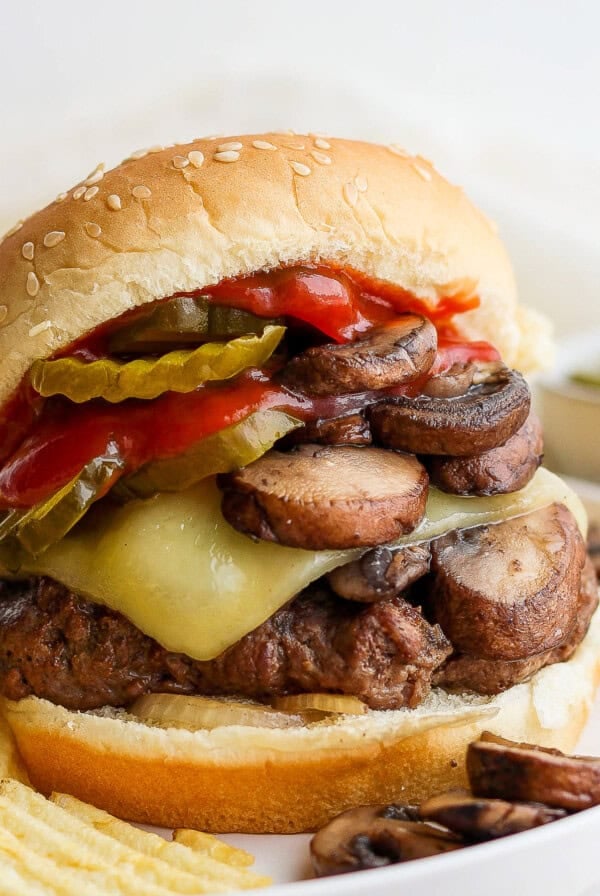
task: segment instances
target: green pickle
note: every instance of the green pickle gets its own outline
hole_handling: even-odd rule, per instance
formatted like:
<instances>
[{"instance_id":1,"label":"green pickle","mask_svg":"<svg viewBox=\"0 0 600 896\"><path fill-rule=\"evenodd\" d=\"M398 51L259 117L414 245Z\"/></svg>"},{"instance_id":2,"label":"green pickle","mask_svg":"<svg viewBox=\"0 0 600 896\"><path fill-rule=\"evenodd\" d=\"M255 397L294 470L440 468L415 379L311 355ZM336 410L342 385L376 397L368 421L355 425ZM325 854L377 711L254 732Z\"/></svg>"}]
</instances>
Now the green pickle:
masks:
<instances>
[{"instance_id":1,"label":"green pickle","mask_svg":"<svg viewBox=\"0 0 600 896\"><path fill-rule=\"evenodd\" d=\"M600 388L600 369L593 370L579 371L571 374L570 379L574 382L581 385L594 387L595 388Z\"/></svg>"},{"instance_id":2,"label":"green pickle","mask_svg":"<svg viewBox=\"0 0 600 896\"><path fill-rule=\"evenodd\" d=\"M286 328L279 326L267 326L261 335L245 335L227 342L208 342L193 350L174 351L155 359L139 359L127 362L108 359L86 362L76 358L64 358L55 360L34 362L30 372L30 380L34 389L45 398L59 394L78 404L98 398L114 403L130 399L153 399L167 391L190 392L206 382L232 378L249 367L259 367L267 361L281 341Z\"/></svg>"},{"instance_id":3,"label":"green pickle","mask_svg":"<svg viewBox=\"0 0 600 896\"><path fill-rule=\"evenodd\" d=\"M117 354L137 354L160 353L172 346L189 343L196 344L213 340L234 338L242 335L262 333L267 325L277 325L279 321L266 319L238 309L211 304L205 296L181 296L160 304L140 319L121 329L111 337L109 345L110 351Z\"/></svg>"},{"instance_id":4,"label":"green pickle","mask_svg":"<svg viewBox=\"0 0 600 896\"><path fill-rule=\"evenodd\" d=\"M84 467L80 474L47 500L27 510L11 509L0 517L0 560L10 569L15 570L19 564L19 559L23 551L35 556L42 553L53 544L61 540L79 521L95 501L104 496L123 471L123 462L114 443L109 445L106 454L91 461Z\"/></svg>"},{"instance_id":5,"label":"green pickle","mask_svg":"<svg viewBox=\"0 0 600 896\"><path fill-rule=\"evenodd\" d=\"M117 496L124 498L138 497L145 498L159 492L184 490L208 476L231 471L247 465L256 460L268 451L276 441L295 429L303 425L301 421L281 411L271 410L255 411L241 421L202 439L184 453L175 457L151 462L119 483L116 488Z\"/></svg>"}]
</instances>

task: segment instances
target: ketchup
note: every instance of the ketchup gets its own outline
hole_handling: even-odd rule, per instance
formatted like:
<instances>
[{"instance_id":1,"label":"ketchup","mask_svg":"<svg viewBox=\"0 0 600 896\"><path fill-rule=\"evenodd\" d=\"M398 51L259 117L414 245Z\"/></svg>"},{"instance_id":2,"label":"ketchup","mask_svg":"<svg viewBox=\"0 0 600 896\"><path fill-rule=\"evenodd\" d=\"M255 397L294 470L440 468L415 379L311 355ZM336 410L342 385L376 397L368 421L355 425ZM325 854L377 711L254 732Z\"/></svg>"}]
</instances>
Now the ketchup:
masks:
<instances>
[{"instance_id":1,"label":"ketchup","mask_svg":"<svg viewBox=\"0 0 600 896\"><path fill-rule=\"evenodd\" d=\"M6 453L19 446L0 471L0 507L30 507L49 497L77 475L89 461L104 454L109 442L116 442L125 465L124 473L132 472L151 460L180 454L197 441L240 420L256 410L278 408L306 421L334 417L363 407L375 398L373 393L319 399L295 394L273 382L268 371L247 371L233 381L207 385L187 394L167 393L151 401L129 400L113 405L97 400L79 406L61 398L50 399L44 404L26 383L0 414L0 443ZM440 373L458 362L499 360L498 352L486 342L466 343L457 337L451 321L453 315L473 307L477 301L468 293L457 293L442 302L436 311L398 288L374 283L351 273L317 266L285 269L225 282L201 292L217 304L232 306L266 318L289 317L311 325L336 342L350 341L371 328L409 311L425 314L437 324L440 334L437 357L430 375ZM102 327L61 354L100 357L107 352L108 338L115 325ZM120 325L138 311L120 318Z\"/></svg>"}]
</instances>

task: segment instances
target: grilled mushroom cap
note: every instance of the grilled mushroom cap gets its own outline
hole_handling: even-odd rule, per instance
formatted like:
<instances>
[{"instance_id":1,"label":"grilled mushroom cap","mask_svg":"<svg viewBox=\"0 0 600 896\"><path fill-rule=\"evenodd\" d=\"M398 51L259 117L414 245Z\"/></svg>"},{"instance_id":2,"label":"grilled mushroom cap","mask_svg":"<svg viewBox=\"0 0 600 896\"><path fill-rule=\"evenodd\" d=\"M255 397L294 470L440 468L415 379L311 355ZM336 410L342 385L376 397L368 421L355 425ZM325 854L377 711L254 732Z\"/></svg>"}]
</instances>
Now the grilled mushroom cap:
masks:
<instances>
[{"instance_id":1,"label":"grilled mushroom cap","mask_svg":"<svg viewBox=\"0 0 600 896\"><path fill-rule=\"evenodd\" d=\"M427 372L431 367L435 358L437 343L437 333L433 323L419 315L407 314L391 323L371 329L362 339L342 345L330 344L310 348L292 359L282 372L281 379L289 388L296 388L314 395L332 395L383 389L416 379Z\"/></svg>"},{"instance_id":2,"label":"grilled mushroom cap","mask_svg":"<svg viewBox=\"0 0 600 896\"><path fill-rule=\"evenodd\" d=\"M272 451L242 470L220 477L219 483L224 492L222 511L228 522L241 532L266 540L289 546L317 550L375 546L389 542L414 529L423 518L428 490L428 479L425 469L415 458L377 448L339 447L323 447L315 445L302 445L288 453Z\"/></svg>"},{"instance_id":3,"label":"grilled mushroom cap","mask_svg":"<svg viewBox=\"0 0 600 896\"><path fill-rule=\"evenodd\" d=\"M542 462L543 454L543 440L541 423L535 414L530 414L524 425L501 446L475 456L452 457L434 456L427 458L426 464L432 483L450 494L483 496L510 493L520 490L529 482Z\"/></svg>"},{"instance_id":4,"label":"grilled mushroom cap","mask_svg":"<svg viewBox=\"0 0 600 896\"><path fill-rule=\"evenodd\" d=\"M416 820L418 816L415 807L391 806L367 806L345 812L334 819L314 836L310 845L312 863L318 876L322 876L378 867L439 854L460 848L464 844L457 836Z\"/></svg>"},{"instance_id":5,"label":"grilled mushroom cap","mask_svg":"<svg viewBox=\"0 0 600 896\"><path fill-rule=\"evenodd\" d=\"M279 444L287 448L298 444L309 443L316 443L322 445L347 445L366 446L372 444L372 438L369 425L363 413L352 413L342 416L316 420L294 430Z\"/></svg>"},{"instance_id":6,"label":"grilled mushroom cap","mask_svg":"<svg viewBox=\"0 0 600 896\"><path fill-rule=\"evenodd\" d=\"M473 691L480 694L496 694L530 678L537 671L547 665L567 660L574 652L585 636L598 603L598 587L594 569L590 559L587 558L581 577L575 623L564 643L557 647L523 659L511 660L485 659L462 654L454 654L434 675L433 684L457 692Z\"/></svg>"},{"instance_id":7,"label":"grilled mushroom cap","mask_svg":"<svg viewBox=\"0 0 600 896\"><path fill-rule=\"evenodd\" d=\"M582 810L600 804L600 758L567 755L559 751L528 744L516 743L484 732L478 740L470 744L467 753L467 771L472 791L477 796L539 802L568 811Z\"/></svg>"},{"instance_id":8,"label":"grilled mushroom cap","mask_svg":"<svg viewBox=\"0 0 600 896\"><path fill-rule=\"evenodd\" d=\"M529 514L500 523L450 533L432 542L432 586L427 600L432 619L438 623L457 651L475 657L504 660L519 660L561 645L574 626L586 548L573 515L563 505L554 504Z\"/></svg>"},{"instance_id":9,"label":"grilled mushroom cap","mask_svg":"<svg viewBox=\"0 0 600 896\"><path fill-rule=\"evenodd\" d=\"M400 593L406 589L414 582L426 574L429 568L430 556L429 543L400 548L378 547L367 552L358 560L337 568L328 574L329 584L338 595L346 599L363 602L374 602Z\"/></svg>"},{"instance_id":10,"label":"grilled mushroom cap","mask_svg":"<svg viewBox=\"0 0 600 896\"><path fill-rule=\"evenodd\" d=\"M487 375L482 382L472 386L461 396L450 398L437 398L422 394L414 398L398 396L377 404L369 409L369 416L374 437L385 446L418 454L469 456L482 453L505 443L525 423L530 407L530 393L524 378L518 373L503 366L494 365L487 368Z\"/></svg>"},{"instance_id":11,"label":"grilled mushroom cap","mask_svg":"<svg viewBox=\"0 0 600 896\"><path fill-rule=\"evenodd\" d=\"M489 799L471 796L465 791L450 791L427 800L419 806L419 815L421 819L439 824L471 841L484 841L498 838L517 833L558 820L566 815L565 810L553 809L538 803L509 802L502 799Z\"/></svg>"}]
</instances>

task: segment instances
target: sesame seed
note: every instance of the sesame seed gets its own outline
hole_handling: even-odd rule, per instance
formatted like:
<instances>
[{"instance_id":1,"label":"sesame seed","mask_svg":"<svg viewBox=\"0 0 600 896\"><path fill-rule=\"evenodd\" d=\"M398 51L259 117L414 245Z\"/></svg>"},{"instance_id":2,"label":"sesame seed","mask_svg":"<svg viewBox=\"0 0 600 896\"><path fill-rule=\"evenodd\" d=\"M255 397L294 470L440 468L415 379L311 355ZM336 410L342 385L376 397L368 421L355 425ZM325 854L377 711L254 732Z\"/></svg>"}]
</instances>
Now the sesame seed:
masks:
<instances>
[{"instance_id":1,"label":"sesame seed","mask_svg":"<svg viewBox=\"0 0 600 896\"><path fill-rule=\"evenodd\" d=\"M321 137L317 137L314 142L316 148L323 150L329 150L331 147L330 143Z\"/></svg>"},{"instance_id":2,"label":"sesame seed","mask_svg":"<svg viewBox=\"0 0 600 896\"><path fill-rule=\"evenodd\" d=\"M343 190L345 199L351 207L355 206L358 200L358 190L355 184L351 182L347 182L344 186Z\"/></svg>"},{"instance_id":3,"label":"sesame seed","mask_svg":"<svg viewBox=\"0 0 600 896\"><path fill-rule=\"evenodd\" d=\"M213 158L215 161L224 162L234 162L240 159L240 153L237 151L233 151L219 151L213 154Z\"/></svg>"},{"instance_id":4,"label":"sesame seed","mask_svg":"<svg viewBox=\"0 0 600 896\"><path fill-rule=\"evenodd\" d=\"M86 202L91 200L95 196L96 196L99 191L99 187L95 185L88 188L84 194L83 199Z\"/></svg>"},{"instance_id":5,"label":"sesame seed","mask_svg":"<svg viewBox=\"0 0 600 896\"><path fill-rule=\"evenodd\" d=\"M132 190L132 194L135 198L140 200L149 199L152 194L151 190L145 185L136 185Z\"/></svg>"},{"instance_id":6,"label":"sesame seed","mask_svg":"<svg viewBox=\"0 0 600 896\"><path fill-rule=\"evenodd\" d=\"M66 192L62 192L57 195L57 196L55 201L58 203L62 202L67 198L68 194Z\"/></svg>"},{"instance_id":7,"label":"sesame seed","mask_svg":"<svg viewBox=\"0 0 600 896\"><path fill-rule=\"evenodd\" d=\"M106 201L108 206L111 210L121 210L122 206L121 198L116 194L112 194L108 196Z\"/></svg>"},{"instance_id":8,"label":"sesame seed","mask_svg":"<svg viewBox=\"0 0 600 896\"><path fill-rule=\"evenodd\" d=\"M93 238L97 238L101 235L102 231L100 226L93 222L87 222L85 225L85 229L88 235Z\"/></svg>"},{"instance_id":9,"label":"sesame seed","mask_svg":"<svg viewBox=\"0 0 600 896\"><path fill-rule=\"evenodd\" d=\"M129 157L124 161L134 160L138 160L143 158L148 155L149 151L148 149L140 149L131 153Z\"/></svg>"},{"instance_id":10,"label":"sesame seed","mask_svg":"<svg viewBox=\"0 0 600 896\"><path fill-rule=\"evenodd\" d=\"M165 148L163 145L157 144L149 148L147 151L150 154L154 154L160 152L162 152Z\"/></svg>"},{"instance_id":11,"label":"sesame seed","mask_svg":"<svg viewBox=\"0 0 600 896\"><path fill-rule=\"evenodd\" d=\"M366 192L368 188L368 184L367 179L359 175L355 177L354 182L359 192Z\"/></svg>"},{"instance_id":12,"label":"sesame seed","mask_svg":"<svg viewBox=\"0 0 600 896\"><path fill-rule=\"evenodd\" d=\"M303 151L305 148L305 144L297 142L293 142L293 143L284 144L285 147L296 151Z\"/></svg>"},{"instance_id":13,"label":"sesame seed","mask_svg":"<svg viewBox=\"0 0 600 896\"><path fill-rule=\"evenodd\" d=\"M294 172L298 175L303 176L307 176L311 174L311 168L305 164L295 161L291 161L290 164Z\"/></svg>"},{"instance_id":14,"label":"sesame seed","mask_svg":"<svg viewBox=\"0 0 600 896\"><path fill-rule=\"evenodd\" d=\"M204 154L200 151L196 150L188 153L188 157L189 161L195 168L199 168L203 165L204 161Z\"/></svg>"},{"instance_id":15,"label":"sesame seed","mask_svg":"<svg viewBox=\"0 0 600 896\"><path fill-rule=\"evenodd\" d=\"M432 181L432 176L431 172L422 166L418 164L413 162L412 166L414 170L418 173L420 177L426 181Z\"/></svg>"},{"instance_id":16,"label":"sesame seed","mask_svg":"<svg viewBox=\"0 0 600 896\"><path fill-rule=\"evenodd\" d=\"M267 141L259 140L255 140L252 144L253 147L259 150L277 151L277 147L273 144Z\"/></svg>"},{"instance_id":17,"label":"sesame seed","mask_svg":"<svg viewBox=\"0 0 600 896\"><path fill-rule=\"evenodd\" d=\"M10 230L5 233L2 239L6 239L15 234L22 228L24 221L20 219Z\"/></svg>"},{"instance_id":18,"label":"sesame seed","mask_svg":"<svg viewBox=\"0 0 600 896\"><path fill-rule=\"evenodd\" d=\"M409 158L410 154L407 151L397 144L391 144L387 146L388 150L394 154L403 158Z\"/></svg>"},{"instance_id":19,"label":"sesame seed","mask_svg":"<svg viewBox=\"0 0 600 896\"><path fill-rule=\"evenodd\" d=\"M183 156L175 156L172 161L173 167L177 169L182 169L186 167L190 164L190 160Z\"/></svg>"},{"instance_id":20,"label":"sesame seed","mask_svg":"<svg viewBox=\"0 0 600 896\"><path fill-rule=\"evenodd\" d=\"M0 323L4 322L8 315L8 307L5 305L0 305Z\"/></svg>"},{"instance_id":21,"label":"sesame seed","mask_svg":"<svg viewBox=\"0 0 600 896\"><path fill-rule=\"evenodd\" d=\"M84 186L80 186L74 191L73 195L73 199L76 200L80 199L86 192L87 188Z\"/></svg>"},{"instance_id":22,"label":"sesame seed","mask_svg":"<svg viewBox=\"0 0 600 896\"><path fill-rule=\"evenodd\" d=\"M33 261L35 249L33 242L26 242L22 248L22 254L25 259L29 261Z\"/></svg>"},{"instance_id":23,"label":"sesame seed","mask_svg":"<svg viewBox=\"0 0 600 896\"><path fill-rule=\"evenodd\" d=\"M33 298L38 294L40 286L38 278L34 272L29 272L27 278L26 288L29 296Z\"/></svg>"},{"instance_id":24,"label":"sesame seed","mask_svg":"<svg viewBox=\"0 0 600 896\"><path fill-rule=\"evenodd\" d=\"M29 331L29 336L33 338L51 328L52 324L50 320L46 320L32 327Z\"/></svg>"},{"instance_id":25,"label":"sesame seed","mask_svg":"<svg viewBox=\"0 0 600 896\"><path fill-rule=\"evenodd\" d=\"M242 142L235 141L220 144L217 148L217 153L232 151L238 151L242 150L243 146Z\"/></svg>"},{"instance_id":26,"label":"sesame seed","mask_svg":"<svg viewBox=\"0 0 600 896\"><path fill-rule=\"evenodd\" d=\"M84 182L86 186L90 187L98 183L103 179L104 175L104 166L101 162L93 172L91 172Z\"/></svg>"},{"instance_id":27,"label":"sesame seed","mask_svg":"<svg viewBox=\"0 0 600 896\"><path fill-rule=\"evenodd\" d=\"M44 236L43 242L44 246L48 248L52 248L56 246L65 239L65 232L61 231L51 231Z\"/></svg>"},{"instance_id":28,"label":"sesame seed","mask_svg":"<svg viewBox=\"0 0 600 896\"><path fill-rule=\"evenodd\" d=\"M319 164L326 165L330 165L332 160L331 161L331 157L322 152L315 150L311 151L311 155Z\"/></svg>"}]
</instances>

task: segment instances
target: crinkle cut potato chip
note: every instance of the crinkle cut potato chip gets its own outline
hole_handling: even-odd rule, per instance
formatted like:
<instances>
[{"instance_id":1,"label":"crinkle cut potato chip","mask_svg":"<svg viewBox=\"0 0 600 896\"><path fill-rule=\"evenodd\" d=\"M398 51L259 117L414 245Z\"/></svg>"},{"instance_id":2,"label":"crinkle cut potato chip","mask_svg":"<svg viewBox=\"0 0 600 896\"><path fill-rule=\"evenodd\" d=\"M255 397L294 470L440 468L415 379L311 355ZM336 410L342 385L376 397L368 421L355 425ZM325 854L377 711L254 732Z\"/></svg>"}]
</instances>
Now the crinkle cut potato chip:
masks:
<instances>
[{"instance_id":1,"label":"crinkle cut potato chip","mask_svg":"<svg viewBox=\"0 0 600 896\"><path fill-rule=\"evenodd\" d=\"M4 717L1 705L0 708L0 778L9 777L15 779L24 783L28 783L28 777L18 753L14 738Z\"/></svg>"},{"instance_id":2,"label":"crinkle cut potato chip","mask_svg":"<svg viewBox=\"0 0 600 896\"><path fill-rule=\"evenodd\" d=\"M108 893L118 896L169 896L176 894L222 893L266 886L272 881L247 869L253 857L198 832L180 832L177 841L167 841L155 834L144 832L70 796L55 793L49 800L17 780L5 778L0 781L0 885L2 896L104 896Z\"/></svg>"}]
</instances>

